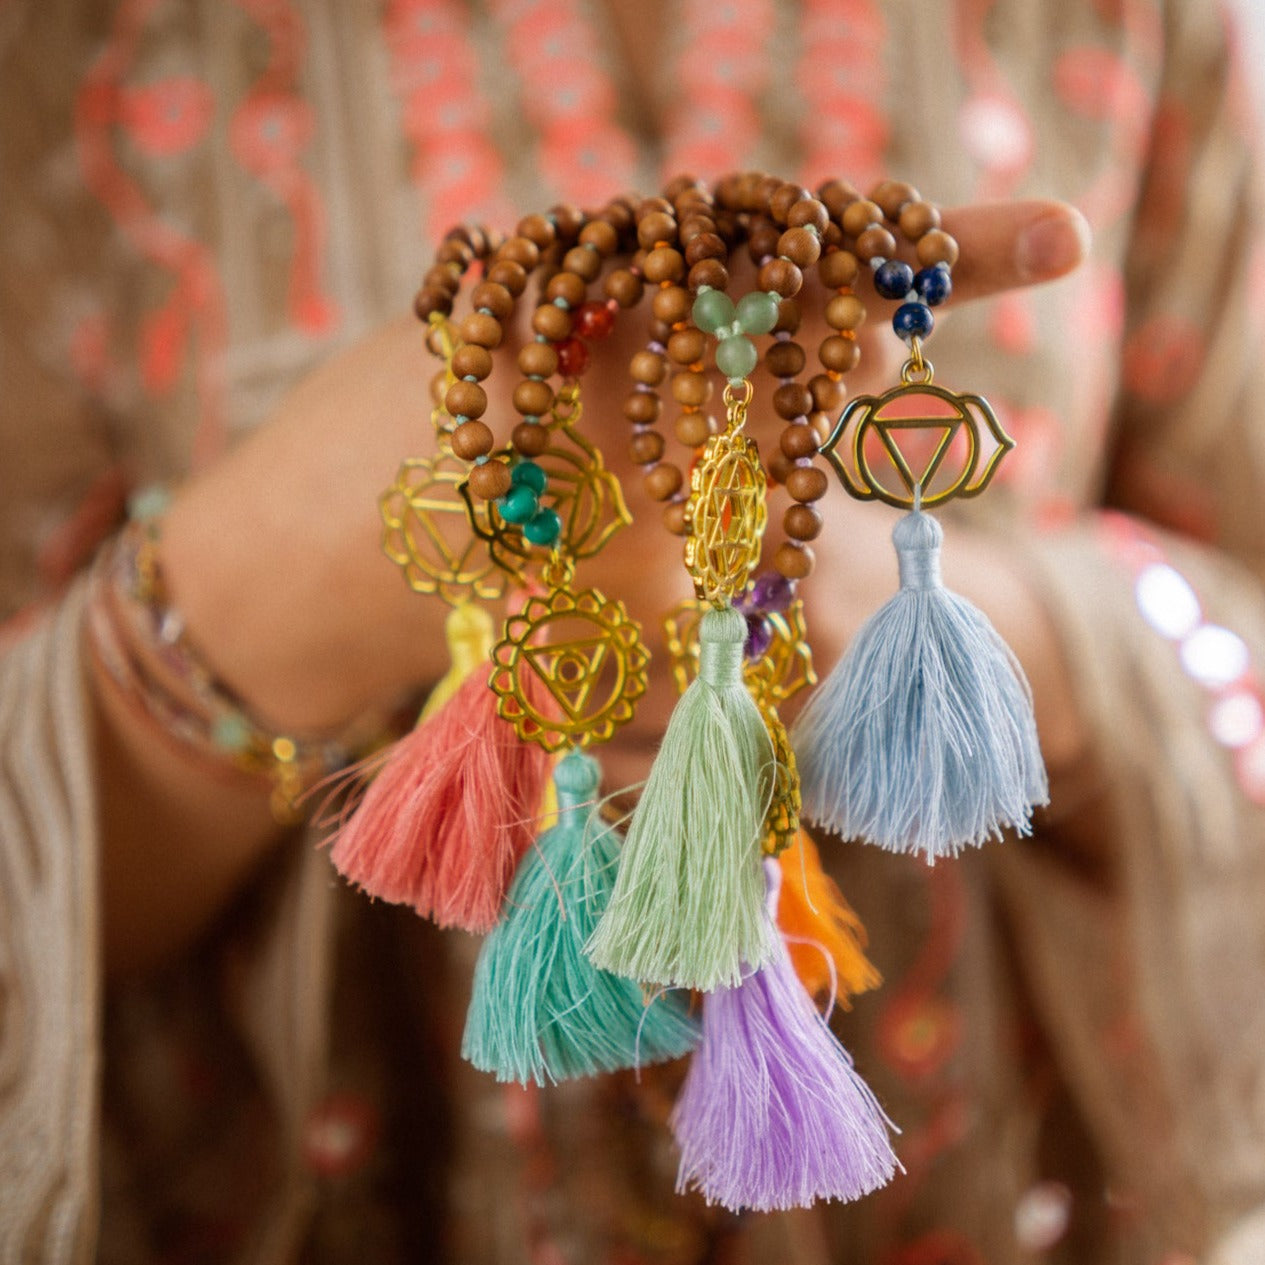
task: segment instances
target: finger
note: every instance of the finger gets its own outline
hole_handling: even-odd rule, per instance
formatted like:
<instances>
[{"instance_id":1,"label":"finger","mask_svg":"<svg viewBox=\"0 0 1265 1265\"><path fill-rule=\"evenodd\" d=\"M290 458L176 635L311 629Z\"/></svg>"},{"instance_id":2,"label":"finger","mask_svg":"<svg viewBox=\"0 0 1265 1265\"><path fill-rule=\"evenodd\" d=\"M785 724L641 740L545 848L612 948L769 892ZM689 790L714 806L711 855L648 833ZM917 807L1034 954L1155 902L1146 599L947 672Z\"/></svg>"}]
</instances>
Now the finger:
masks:
<instances>
[{"instance_id":1,"label":"finger","mask_svg":"<svg viewBox=\"0 0 1265 1265\"><path fill-rule=\"evenodd\" d=\"M1084 216L1071 205L1051 199L978 205L944 211L943 228L957 240L961 254L953 269L953 302L960 302L1057 279L1076 269L1088 255L1092 233Z\"/></svg>"}]
</instances>

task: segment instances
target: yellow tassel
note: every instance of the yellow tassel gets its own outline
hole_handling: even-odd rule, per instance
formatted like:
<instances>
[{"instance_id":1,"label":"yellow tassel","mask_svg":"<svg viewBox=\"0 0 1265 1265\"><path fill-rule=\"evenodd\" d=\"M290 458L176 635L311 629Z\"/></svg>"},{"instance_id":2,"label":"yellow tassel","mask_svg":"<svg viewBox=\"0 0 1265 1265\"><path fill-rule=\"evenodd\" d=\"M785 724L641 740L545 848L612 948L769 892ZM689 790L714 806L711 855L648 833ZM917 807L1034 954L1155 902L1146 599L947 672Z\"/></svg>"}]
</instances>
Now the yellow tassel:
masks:
<instances>
[{"instance_id":1,"label":"yellow tassel","mask_svg":"<svg viewBox=\"0 0 1265 1265\"><path fill-rule=\"evenodd\" d=\"M778 910L778 925L785 936L795 938L787 945L798 976L813 998L828 997L832 983L830 963L834 964L837 1004L849 1009L851 997L881 984L880 974L863 952L868 942L867 932L833 880L824 872L816 846L806 831L798 830L792 844L779 854L783 880Z\"/></svg>"},{"instance_id":2,"label":"yellow tassel","mask_svg":"<svg viewBox=\"0 0 1265 1265\"><path fill-rule=\"evenodd\" d=\"M480 668L490 671L490 657L495 638L492 619L482 607L466 602L454 607L449 613L444 629L450 658L450 668L431 691L420 714L418 724L426 720L449 700L468 676Z\"/></svg>"}]
</instances>

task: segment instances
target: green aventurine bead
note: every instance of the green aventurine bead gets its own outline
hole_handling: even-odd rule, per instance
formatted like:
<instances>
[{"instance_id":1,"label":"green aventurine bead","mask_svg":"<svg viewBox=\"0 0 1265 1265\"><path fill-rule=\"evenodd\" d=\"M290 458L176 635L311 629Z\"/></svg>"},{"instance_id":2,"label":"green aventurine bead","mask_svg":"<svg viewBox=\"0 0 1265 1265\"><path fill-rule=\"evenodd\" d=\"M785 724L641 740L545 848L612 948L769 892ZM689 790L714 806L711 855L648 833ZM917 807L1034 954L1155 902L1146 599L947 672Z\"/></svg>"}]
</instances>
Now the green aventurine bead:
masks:
<instances>
[{"instance_id":1,"label":"green aventurine bead","mask_svg":"<svg viewBox=\"0 0 1265 1265\"><path fill-rule=\"evenodd\" d=\"M718 344L715 357L717 368L730 380L744 379L755 369L758 359L758 354L755 344L746 336L738 335L725 338Z\"/></svg>"},{"instance_id":2,"label":"green aventurine bead","mask_svg":"<svg viewBox=\"0 0 1265 1265\"><path fill-rule=\"evenodd\" d=\"M558 539L561 529L561 519L555 511L549 508L541 508L524 525L523 534L530 543L537 545L552 546Z\"/></svg>"},{"instance_id":3,"label":"green aventurine bead","mask_svg":"<svg viewBox=\"0 0 1265 1265\"><path fill-rule=\"evenodd\" d=\"M731 299L721 291L713 289L704 289L699 292L692 309L692 315L695 325L704 332L713 333L721 326L734 319L735 308Z\"/></svg>"},{"instance_id":4,"label":"green aventurine bead","mask_svg":"<svg viewBox=\"0 0 1265 1265\"><path fill-rule=\"evenodd\" d=\"M547 485L547 474L536 462L524 460L517 463L512 470L512 481L515 486L522 485L530 487L538 496L544 493Z\"/></svg>"},{"instance_id":5,"label":"green aventurine bead","mask_svg":"<svg viewBox=\"0 0 1265 1265\"><path fill-rule=\"evenodd\" d=\"M507 522L517 524L525 523L535 515L539 507L537 493L530 487L521 483L512 487L509 493L497 502L498 509L503 519Z\"/></svg>"},{"instance_id":6,"label":"green aventurine bead","mask_svg":"<svg viewBox=\"0 0 1265 1265\"><path fill-rule=\"evenodd\" d=\"M777 323L779 304L777 296L767 292L755 291L745 295L739 302L736 310L737 320L745 333L757 335L770 332Z\"/></svg>"},{"instance_id":7,"label":"green aventurine bead","mask_svg":"<svg viewBox=\"0 0 1265 1265\"><path fill-rule=\"evenodd\" d=\"M243 752L249 744L251 736L251 730L248 722L240 713L228 712L216 716L212 725L212 740L214 745L224 751L233 752Z\"/></svg>"}]
</instances>

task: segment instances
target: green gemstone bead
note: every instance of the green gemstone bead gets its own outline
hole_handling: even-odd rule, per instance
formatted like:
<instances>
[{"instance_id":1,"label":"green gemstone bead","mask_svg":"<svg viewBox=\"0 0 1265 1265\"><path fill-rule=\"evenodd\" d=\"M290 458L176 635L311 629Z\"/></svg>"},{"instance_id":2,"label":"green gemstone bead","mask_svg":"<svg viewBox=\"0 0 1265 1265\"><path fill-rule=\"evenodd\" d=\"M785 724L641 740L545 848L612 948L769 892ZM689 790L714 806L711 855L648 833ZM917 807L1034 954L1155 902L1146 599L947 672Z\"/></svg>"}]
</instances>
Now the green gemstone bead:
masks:
<instances>
[{"instance_id":1,"label":"green gemstone bead","mask_svg":"<svg viewBox=\"0 0 1265 1265\"><path fill-rule=\"evenodd\" d=\"M512 470L512 481L515 486L524 485L531 488L538 496L544 493L547 485L547 475L543 468L533 461L524 460L517 463Z\"/></svg>"},{"instance_id":2,"label":"green gemstone bead","mask_svg":"<svg viewBox=\"0 0 1265 1265\"><path fill-rule=\"evenodd\" d=\"M725 338L718 344L715 358L717 367L730 381L747 378L755 368L758 360L758 354L755 344L747 337L740 335Z\"/></svg>"},{"instance_id":3,"label":"green gemstone bead","mask_svg":"<svg viewBox=\"0 0 1265 1265\"><path fill-rule=\"evenodd\" d=\"M704 332L711 333L734 318L735 308L731 299L721 291L713 289L704 289L698 294L692 309L692 315L695 325Z\"/></svg>"},{"instance_id":4,"label":"green gemstone bead","mask_svg":"<svg viewBox=\"0 0 1265 1265\"><path fill-rule=\"evenodd\" d=\"M523 528L523 534L528 541L535 545L552 546L558 540L561 530L561 519L555 511L546 507L538 510L526 523Z\"/></svg>"},{"instance_id":5,"label":"green gemstone bead","mask_svg":"<svg viewBox=\"0 0 1265 1265\"><path fill-rule=\"evenodd\" d=\"M512 487L509 493L497 502L498 509L502 518L507 522L515 524L525 523L535 515L539 507L537 493L531 488L523 483Z\"/></svg>"},{"instance_id":6,"label":"green gemstone bead","mask_svg":"<svg viewBox=\"0 0 1265 1265\"><path fill-rule=\"evenodd\" d=\"M778 297L768 292L755 291L746 295L739 301L736 311L738 321L745 333L757 335L770 332L777 323L779 306Z\"/></svg>"},{"instance_id":7,"label":"green gemstone bead","mask_svg":"<svg viewBox=\"0 0 1265 1265\"><path fill-rule=\"evenodd\" d=\"M251 740L251 729L249 724L241 714L233 712L216 715L212 725L211 735L213 744L223 751L235 753L245 751Z\"/></svg>"}]
</instances>

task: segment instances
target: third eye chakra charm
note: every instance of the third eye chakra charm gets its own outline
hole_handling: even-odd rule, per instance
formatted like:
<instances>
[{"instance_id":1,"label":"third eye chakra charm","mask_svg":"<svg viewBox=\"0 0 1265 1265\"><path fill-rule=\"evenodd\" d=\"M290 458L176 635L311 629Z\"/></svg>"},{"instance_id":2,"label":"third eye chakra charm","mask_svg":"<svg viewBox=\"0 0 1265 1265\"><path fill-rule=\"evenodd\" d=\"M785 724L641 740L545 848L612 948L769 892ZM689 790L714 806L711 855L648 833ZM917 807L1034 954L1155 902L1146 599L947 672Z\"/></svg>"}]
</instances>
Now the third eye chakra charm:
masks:
<instances>
[{"instance_id":1,"label":"third eye chakra charm","mask_svg":"<svg viewBox=\"0 0 1265 1265\"><path fill-rule=\"evenodd\" d=\"M900 508L931 508L955 498L975 496L987 486L1003 456L1015 445L985 400L977 395L961 395L932 383L929 374L925 381L909 381L907 373L905 383L878 396L859 396L849 404L821 450L851 495L860 500L876 499Z\"/></svg>"}]
</instances>

